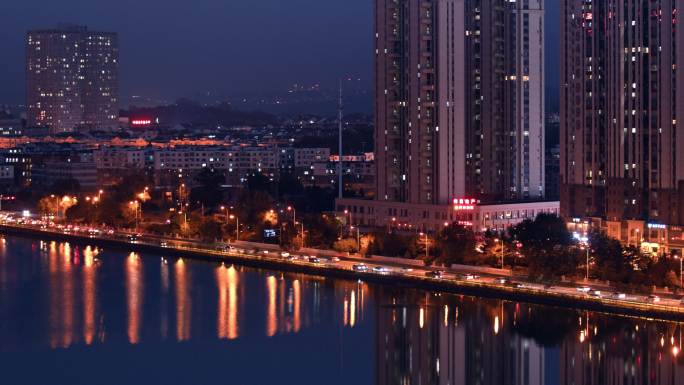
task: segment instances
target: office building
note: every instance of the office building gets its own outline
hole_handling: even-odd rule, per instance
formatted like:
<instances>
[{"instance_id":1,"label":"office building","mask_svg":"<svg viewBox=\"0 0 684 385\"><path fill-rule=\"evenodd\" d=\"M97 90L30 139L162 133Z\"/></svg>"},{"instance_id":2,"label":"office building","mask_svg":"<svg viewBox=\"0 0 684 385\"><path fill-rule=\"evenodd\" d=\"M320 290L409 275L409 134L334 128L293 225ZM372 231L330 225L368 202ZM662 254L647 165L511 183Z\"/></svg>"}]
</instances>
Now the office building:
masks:
<instances>
[{"instance_id":1,"label":"office building","mask_svg":"<svg viewBox=\"0 0 684 385\"><path fill-rule=\"evenodd\" d=\"M76 26L66 26L45 30L32 30L27 33L26 50L27 98L27 115L29 127L48 127L52 133L69 132L77 128L96 129L110 129L118 127L118 39L116 33L90 31L86 27Z\"/></svg>"}]
</instances>

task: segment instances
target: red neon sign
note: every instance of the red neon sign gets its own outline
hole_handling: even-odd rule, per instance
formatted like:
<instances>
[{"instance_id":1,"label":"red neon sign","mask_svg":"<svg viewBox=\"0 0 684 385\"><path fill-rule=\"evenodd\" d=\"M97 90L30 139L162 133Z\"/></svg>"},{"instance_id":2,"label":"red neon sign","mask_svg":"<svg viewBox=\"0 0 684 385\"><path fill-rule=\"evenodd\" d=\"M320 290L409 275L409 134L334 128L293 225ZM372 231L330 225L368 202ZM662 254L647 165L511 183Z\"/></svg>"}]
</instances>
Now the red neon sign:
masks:
<instances>
[{"instance_id":1,"label":"red neon sign","mask_svg":"<svg viewBox=\"0 0 684 385\"><path fill-rule=\"evenodd\" d=\"M475 210L475 207L478 203L476 199L462 198L457 198L453 200L453 206L455 211L471 211Z\"/></svg>"},{"instance_id":2,"label":"red neon sign","mask_svg":"<svg viewBox=\"0 0 684 385\"><path fill-rule=\"evenodd\" d=\"M131 124L134 126L142 126L149 125L153 122L152 121L151 119L135 119L131 121Z\"/></svg>"}]
</instances>

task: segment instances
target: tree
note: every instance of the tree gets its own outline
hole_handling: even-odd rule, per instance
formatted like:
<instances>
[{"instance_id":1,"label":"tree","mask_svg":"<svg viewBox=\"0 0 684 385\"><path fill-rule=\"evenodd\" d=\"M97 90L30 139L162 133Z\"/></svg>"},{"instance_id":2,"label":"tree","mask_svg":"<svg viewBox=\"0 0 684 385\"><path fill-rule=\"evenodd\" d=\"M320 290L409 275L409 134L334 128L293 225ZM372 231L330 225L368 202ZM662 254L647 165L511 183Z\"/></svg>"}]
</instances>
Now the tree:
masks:
<instances>
[{"instance_id":1,"label":"tree","mask_svg":"<svg viewBox=\"0 0 684 385\"><path fill-rule=\"evenodd\" d=\"M253 227L260 223L264 212L268 211L273 205L271 196L267 193L262 191L256 191L252 192L248 191L244 191L237 200L236 209L235 211L239 218L241 225Z\"/></svg>"},{"instance_id":2,"label":"tree","mask_svg":"<svg viewBox=\"0 0 684 385\"><path fill-rule=\"evenodd\" d=\"M307 230L306 239L306 245L309 247L322 247L327 248L331 247L338 237L340 233L340 225L336 218L332 216L317 214L309 214L304 216L304 222Z\"/></svg>"},{"instance_id":3,"label":"tree","mask_svg":"<svg viewBox=\"0 0 684 385\"><path fill-rule=\"evenodd\" d=\"M680 282L680 280L676 273L672 270L669 270L666 274L664 281L664 285L671 288L679 288L681 287Z\"/></svg>"},{"instance_id":4,"label":"tree","mask_svg":"<svg viewBox=\"0 0 684 385\"><path fill-rule=\"evenodd\" d=\"M450 265L456 263L460 264L470 262L475 253L475 247L476 245L475 236L471 228L460 225L454 223L442 229L436 236L436 246L435 255L442 261Z\"/></svg>"},{"instance_id":5,"label":"tree","mask_svg":"<svg viewBox=\"0 0 684 385\"><path fill-rule=\"evenodd\" d=\"M214 208L218 206L222 200L222 195L221 186L225 181L225 176L221 173L211 168L206 168L205 166L195 179L198 184L198 186L192 189L190 195L191 202L197 202L201 204L206 208Z\"/></svg>"},{"instance_id":6,"label":"tree","mask_svg":"<svg viewBox=\"0 0 684 385\"><path fill-rule=\"evenodd\" d=\"M37 207L40 213L48 215L50 214L57 215L59 211L59 206L58 197L53 197L47 196L49 197L43 197L38 203Z\"/></svg>"},{"instance_id":7,"label":"tree","mask_svg":"<svg viewBox=\"0 0 684 385\"><path fill-rule=\"evenodd\" d=\"M419 253L417 239L417 237L412 235L408 236L396 233L387 234L385 231L379 230L372 235L373 239L370 244L367 253L371 255L378 255L401 258L416 258Z\"/></svg>"},{"instance_id":8,"label":"tree","mask_svg":"<svg viewBox=\"0 0 684 385\"><path fill-rule=\"evenodd\" d=\"M336 241L333 245L333 250L340 252L345 252L354 253L358 251L357 239L353 238L346 238Z\"/></svg>"},{"instance_id":9,"label":"tree","mask_svg":"<svg viewBox=\"0 0 684 385\"><path fill-rule=\"evenodd\" d=\"M204 241L211 241L223 238L222 224L212 218L208 218L201 221L198 228L198 234L200 238Z\"/></svg>"},{"instance_id":10,"label":"tree","mask_svg":"<svg viewBox=\"0 0 684 385\"><path fill-rule=\"evenodd\" d=\"M250 192L256 192L258 191L266 193L271 193L271 183L270 179L261 173L253 173L248 176L247 181L247 187Z\"/></svg>"},{"instance_id":11,"label":"tree","mask_svg":"<svg viewBox=\"0 0 684 385\"><path fill-rule=\"evenodd\" d=\"M574 242L572 236L568 230L564 221L556 215L548 214L540 214L533 220L526 220L510 229L510 236L522 245L522 251L528 263L529 272L531 276L556 277L572 274L577 271L577 267L580 259L580 250Z\"/></svg>"},{"instance_id":12,"label":"tree","mask_svg":"<svg viewBox=\"0 0 684 385\"><path fill-rule=\"evenodd\" d=\"M301 246L298 236L297 227L291 222L287 222L282 225L280 231L280 241L281 247L288 249L296 249Z\"/></svg>"},{"instance_id":13,"label":"tree","mask_svg":"<svg viewBox=\"0 0 684 385\"><path fill-rule=\"evenodd\" d=\"M305 191L301 182L294 173L290 172L282 172L279 179L278 184L278 188L279 194L286 196L300 195Z\"/></svg>"},{"instance_id":14,"label":"tree","mask_svg":"<svg viewBox=\"0 0 684 385\"><path fill-rule=\"evenodd\" d=\"M597 273L603 280L622 281L632 268L628 263L629 261L623 253L623 248L618 240L610 238L603 232L599 230L592 230L589 234L589 243L597 268Z\"/></svg>"}]
</instances>

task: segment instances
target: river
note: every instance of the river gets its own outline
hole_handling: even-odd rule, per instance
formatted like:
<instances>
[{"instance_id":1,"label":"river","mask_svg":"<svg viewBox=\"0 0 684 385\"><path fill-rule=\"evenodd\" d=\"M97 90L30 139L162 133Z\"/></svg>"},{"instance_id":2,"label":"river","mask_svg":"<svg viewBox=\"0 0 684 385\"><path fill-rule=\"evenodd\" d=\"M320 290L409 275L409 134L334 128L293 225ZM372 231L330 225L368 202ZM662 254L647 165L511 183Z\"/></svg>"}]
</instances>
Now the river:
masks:
<instances>
[{"instance_id":1,"label":"river","mask_svg":"<svg viewBox=\"0 0 684 385\"><path fill-rule=\"evenodd\" d=\"M407 384L540 384L684 384L684 359L679 350L682 345L682 324L407 289L291 273L285 273L174 258L44 240L4 237L0 242L0 379L3 384L372 384L384 385Z\"/></svg>"}]
</instances>

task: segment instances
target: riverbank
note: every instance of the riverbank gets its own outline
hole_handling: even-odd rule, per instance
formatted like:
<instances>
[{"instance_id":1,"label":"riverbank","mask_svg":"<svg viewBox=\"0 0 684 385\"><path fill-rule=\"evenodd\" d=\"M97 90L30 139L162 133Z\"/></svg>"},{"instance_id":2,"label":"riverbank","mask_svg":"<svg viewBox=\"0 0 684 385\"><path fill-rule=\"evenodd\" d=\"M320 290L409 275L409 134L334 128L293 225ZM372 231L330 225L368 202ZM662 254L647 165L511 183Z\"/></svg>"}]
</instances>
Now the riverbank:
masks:
<instances>
[{"instance_id":1,"label":"riverbank","mask_svg":"<svg viewBox=\"0 0 684 385\"><path fill-rule=\"evenodd\" d=\"M679 299L664 299L659 303L646 303L647 298L629 297L617 299L599 295L591 296L570 286L548 287L523 282L502 284L496 278L492 279L460 276L457 272L447 271L441 278L427 277L427 273L436 269L406 264L403 268L394 264L397 269L390 271L373 271L374 266L385 266L370 259L364 260L368 267L368 271L358 271L354 268L360 264L358 259L344 259L324 263L299 260L287 260L274 250L267 253L260 252L254 253L230 251L220 251L201 248L201 244L170 239L157 238L153 240L127 238L127 234L88 234L54 231L36 226L12 224L0 224L0 232L4 234L92 245L129 251L151 253L173 258L186 258L218 263L234 263L250 267L293 272L351 280L361 280L374 283L419 289L534 303L539 304L574 308L614 314L684 321L684 306L679 306Z\"/></svg>"}]
</instances>

